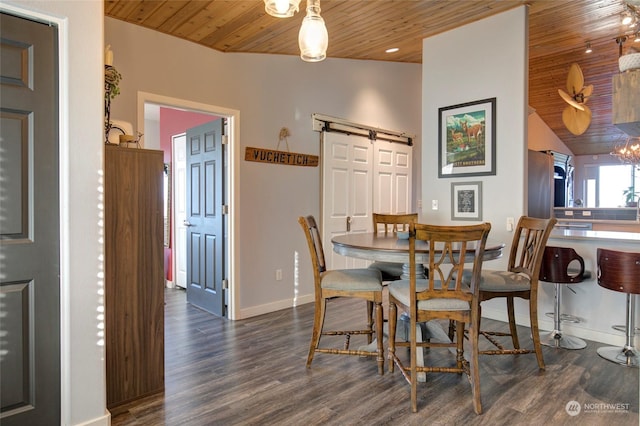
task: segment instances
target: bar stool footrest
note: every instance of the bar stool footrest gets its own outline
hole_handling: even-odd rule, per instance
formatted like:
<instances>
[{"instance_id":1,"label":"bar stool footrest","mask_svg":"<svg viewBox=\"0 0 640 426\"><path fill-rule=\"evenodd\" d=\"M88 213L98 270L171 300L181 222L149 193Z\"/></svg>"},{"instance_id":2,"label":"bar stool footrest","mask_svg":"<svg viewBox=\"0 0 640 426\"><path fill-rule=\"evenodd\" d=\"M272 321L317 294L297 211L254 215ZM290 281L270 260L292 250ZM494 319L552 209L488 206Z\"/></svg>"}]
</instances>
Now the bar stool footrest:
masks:
<instances>
[{"instance_id":1,"label":"bar stool footrest","mask_svg":"<svg viewBox=\"0 0 640 426\"><path fill-rule=\"evenodd\" d=\"M613 329L617 331L625 333L627 332L626 327L625 325L613 325L612 328ZM636 335L640 334L640 328L636 328L638 327L634 328L634 333L632 334Z\"/></svg>"},{"instance_id":2,"label":"bar stool footrest","mask_svg":"<svg viewBox=\"0 0 640 426\"><path fill-rule=\"evenodd\" d=\"M560 322L579 323L583 320L579 317L567 314L560 314ZM555 312L548 312L544 314L550 318L555 318L554 313Z\"/></svg>"}]
</instances>

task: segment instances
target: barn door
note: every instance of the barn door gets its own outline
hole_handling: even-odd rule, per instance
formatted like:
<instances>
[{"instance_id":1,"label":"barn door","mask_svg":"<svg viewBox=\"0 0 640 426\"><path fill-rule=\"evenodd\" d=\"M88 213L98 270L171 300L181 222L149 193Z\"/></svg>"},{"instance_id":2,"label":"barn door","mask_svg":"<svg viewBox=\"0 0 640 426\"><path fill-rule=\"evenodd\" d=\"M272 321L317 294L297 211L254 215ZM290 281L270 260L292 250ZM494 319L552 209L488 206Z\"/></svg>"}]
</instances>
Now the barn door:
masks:
<instances>
[{"instance_id":1,"label":"barn door","mask_svg":"<svg viewBox=\"0 0 640 426\"><path fill-rule=\"evenodd\" d=\"M366 267L370 262L365 260L345 257L333 252L331 238L349 232L372 232L372 212L398 214L411 212L412 186L412 148L409 144L377 137L376 133L363 131L361 126L350 129L348 125L343 124L339 126L341 131L330 131L325 122L321 136L322 172L321 191L322 195L321 222L324 249L328 267L333 269Z\"/></svg>"},{"instance_id":2,"label":"barn door","mask_svg":"<svg viewBox=\"0 0 640 426\"><path fill-rule=\"evenodd\" d=\"M330 269L357 268L366 266L367 262L362 260L340 256L333 252L331 242L332 237L349 232L366 232L372 229L372 220L371 215L373 207L373 145L369 139L357 136L350 136L340 133L322 132L323 139L322 162L323 166L322 199L322 237L327 264Z\"/></svg>"}]
</instances>

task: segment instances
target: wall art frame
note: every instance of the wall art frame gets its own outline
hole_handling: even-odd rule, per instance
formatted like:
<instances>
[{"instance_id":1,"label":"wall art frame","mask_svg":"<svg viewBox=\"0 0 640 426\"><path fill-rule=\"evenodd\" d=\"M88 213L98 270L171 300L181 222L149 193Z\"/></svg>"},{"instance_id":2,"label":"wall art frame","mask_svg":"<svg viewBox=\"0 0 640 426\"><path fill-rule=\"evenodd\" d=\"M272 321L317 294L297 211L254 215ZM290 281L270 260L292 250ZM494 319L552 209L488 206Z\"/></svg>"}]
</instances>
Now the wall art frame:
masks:
<instances>
[{"instance_id":1,"label":"wall art frame","mask_svg":"<svg viewBox=\"0 0 640 426\"><path fill-rule=\"evenodd\" d=\"M438 135L438 178L496 175L496 97L439 108Z\"/></svg>"},{"instance_id":2,"label":"wall art frame","mask_svg":"<svg viewBox=\"0 0 640 426\"><path fill-rule=\"evenodd\" d=\"M451 182L451 220L482 221L482 181L476 181L474 182Z\"/></svg>"}]
</instances>

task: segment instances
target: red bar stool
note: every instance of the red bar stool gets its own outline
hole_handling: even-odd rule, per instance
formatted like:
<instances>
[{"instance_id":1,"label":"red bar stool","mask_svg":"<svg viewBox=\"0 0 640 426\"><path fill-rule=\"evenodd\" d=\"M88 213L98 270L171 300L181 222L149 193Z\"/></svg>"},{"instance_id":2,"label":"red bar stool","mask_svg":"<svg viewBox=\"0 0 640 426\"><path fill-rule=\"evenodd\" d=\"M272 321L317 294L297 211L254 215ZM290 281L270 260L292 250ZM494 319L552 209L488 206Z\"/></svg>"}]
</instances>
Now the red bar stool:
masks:
<instances>
[{"instance_id":1,"label":"red bar stool","mask_svg":"<svg viewBox=\"0 0 640 426\"><path fill-rule=\"evenodd\" d=\"M602 347L597 349L597 353L602 357L613 362L630 367L638 368L639 354L634 345L635 323L635 295L640 293L640 253L630 253L598 248L597 253L598 272L597 276L599 285L610 290L626 293L627 297L626 308L626 342L623 348L615 347Z\"/></svg>"},{"instance_id":2,"label":"red bar stool","mask_svg":"<svg viewBox=\"0 0 640 426\"><path fill-rule=\"evenodd\" d=\"M561 333L561 322L570 322L575 323L580 322L580 319L572 315L561 314L561 284L577 284L591 277L590 271L585 271L584 262L583 258L575 252L573 248L547 246L544 251L542 263L538 280L547 282L554 283L555 289L555 298L554 312L546 314L554 317L554 330L546 335L541 336L541 344L548 346L565 348L566 349L582 349L586 346L586 342L582 339Z\"/></svg>"}]
</instances>

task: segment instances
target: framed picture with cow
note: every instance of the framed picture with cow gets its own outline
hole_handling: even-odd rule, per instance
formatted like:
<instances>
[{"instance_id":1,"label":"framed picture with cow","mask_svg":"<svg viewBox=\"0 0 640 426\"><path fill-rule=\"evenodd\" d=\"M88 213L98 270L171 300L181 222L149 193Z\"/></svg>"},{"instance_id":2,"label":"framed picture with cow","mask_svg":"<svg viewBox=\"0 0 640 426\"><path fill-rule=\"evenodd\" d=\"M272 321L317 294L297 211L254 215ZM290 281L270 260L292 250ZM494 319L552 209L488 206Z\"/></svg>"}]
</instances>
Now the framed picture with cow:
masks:
<instances>
[{"instance_id":1,"label":"framed picture with cow","mask_svg":"<svg viewBox=\"0 0 640 426\"><path fill-rule=\"evenodd\" d=\"M496 175L496 137L495 133L496 113L496 98L491 98L439 108L438 178L473 176Z\"/></svg>"}]
</instances>

